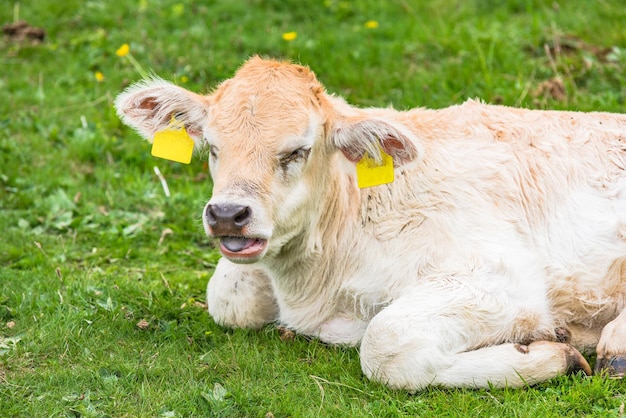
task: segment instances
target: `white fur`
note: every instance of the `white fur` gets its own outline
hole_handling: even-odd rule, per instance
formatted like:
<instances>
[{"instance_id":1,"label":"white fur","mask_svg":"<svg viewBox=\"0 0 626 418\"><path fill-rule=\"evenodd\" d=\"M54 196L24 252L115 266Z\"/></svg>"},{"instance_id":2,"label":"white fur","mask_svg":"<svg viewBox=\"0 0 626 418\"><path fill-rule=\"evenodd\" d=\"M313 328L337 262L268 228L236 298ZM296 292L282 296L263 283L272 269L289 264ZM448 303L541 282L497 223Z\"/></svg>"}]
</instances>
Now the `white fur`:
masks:
<instances>
[{"instance_id":1,"label":"white fur","mask_svg":"<svg viewBox=\"0 0 626 418\"><path fill-rule=\"evenodd\" d=\"M542 381L567 371L572 364L589 368L576 349L588 350L599 341L598 352L604 356L626 356L624 344L615 340L626 334L626 286L626 116L614 114L533 111L493 106L474 101L440 110L357 109L323 92L310 73L298 67L254 58L203 103L193 96L185 114L220 146L219 164L211 167L215 185L210 203L233 202L250 206L256 215L247 233L268 239L268 251L255 265L237 265L223 258L208 286L209 313L222 325L256 328L274 320L301 333L335 344L360 344L363 373L394 388L418 390L432 384L448 386L515 386ZM396 181L359 191L356 186L353 160L366 152L377 153L377 143L394 157ZM302 132L317 133L308 161L291 166L288 177L277 166L277 155L309 140ZM181 106L179 89L149 93L174 106ZM125 121L141 131L147 122L132 110L121 111ZM135 103L151 85L131 89L116 104ZM556 327L569 329L572 345L557 341ZM240 129L233 128L233 121L242 121Z\"/></svg>"}]
</instances>

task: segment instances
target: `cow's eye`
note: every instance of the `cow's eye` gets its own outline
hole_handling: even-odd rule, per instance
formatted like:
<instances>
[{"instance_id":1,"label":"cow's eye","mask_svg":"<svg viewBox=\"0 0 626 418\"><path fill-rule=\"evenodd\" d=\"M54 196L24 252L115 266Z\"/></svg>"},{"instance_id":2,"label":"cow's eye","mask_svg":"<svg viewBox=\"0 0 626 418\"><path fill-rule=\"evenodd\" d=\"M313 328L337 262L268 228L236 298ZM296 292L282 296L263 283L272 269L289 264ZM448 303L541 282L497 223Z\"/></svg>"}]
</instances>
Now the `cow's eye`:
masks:
<instances>
[{"instance_id":1,"label":"cow's eye","mask_svg":"<svg viewBox=\"0 0 626 418\"><path fill-rule=\"evenodd\" d=\"M280 163L283 168L287 168L290 163L300 160L305 160L308 158L310 151L310 147L302 147L297 149L290 153L284 155L280 157Z\"/></svg>"},{"instance_id":2,"label":"cow's eye","mask_svg":"<svg viewBox=\"0 0 626 418\"><path fill-rule=\"evenodd\" d=\"M211 159L215 160L218 157L219 149L213 145L209 145L209 151Z\"/></svg>"}]
</instances>

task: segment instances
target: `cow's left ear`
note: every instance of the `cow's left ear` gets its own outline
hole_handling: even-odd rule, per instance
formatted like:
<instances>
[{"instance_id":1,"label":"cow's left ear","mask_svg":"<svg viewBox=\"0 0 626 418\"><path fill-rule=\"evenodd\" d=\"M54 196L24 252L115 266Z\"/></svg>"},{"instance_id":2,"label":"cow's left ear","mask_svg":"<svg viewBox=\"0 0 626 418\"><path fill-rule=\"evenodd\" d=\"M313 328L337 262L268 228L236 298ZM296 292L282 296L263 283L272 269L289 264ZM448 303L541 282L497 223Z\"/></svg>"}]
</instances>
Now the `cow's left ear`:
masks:
<instances>
[{"instance_id":1,"label":"cow's left ear","mask_svg":"<svg viewBox=\"0 0 626 418\"><path fill-rule=\"evenodd\" d=\"M186 128L188 133L194 140L198 149L201 144L203 125L207 121L209 108L208 101L206 97L194 93L158 78L153 78L142 81L131 86L118 96L115 101L115 106L118 114L124 123L136 129L143 137L151 142L155 133L167 129L172 122L173 117Z\"/></svg>"},{"instance_id":2,"label":"cow's left ear","mask_svg":"<svg viewBox=\"0 0 626 418\"><path fill-rule=\"evenodd\" d=\"M380 153L381 148L394 159L394 166L400 166L416 159L419 153L417 138L405 127L398 123L380 118L360 118L356 120L346 119L336 124L332 131L333 142L351 162L358 162L366 152L377 161L382 161Z\"/></svg>"}]
</instances>

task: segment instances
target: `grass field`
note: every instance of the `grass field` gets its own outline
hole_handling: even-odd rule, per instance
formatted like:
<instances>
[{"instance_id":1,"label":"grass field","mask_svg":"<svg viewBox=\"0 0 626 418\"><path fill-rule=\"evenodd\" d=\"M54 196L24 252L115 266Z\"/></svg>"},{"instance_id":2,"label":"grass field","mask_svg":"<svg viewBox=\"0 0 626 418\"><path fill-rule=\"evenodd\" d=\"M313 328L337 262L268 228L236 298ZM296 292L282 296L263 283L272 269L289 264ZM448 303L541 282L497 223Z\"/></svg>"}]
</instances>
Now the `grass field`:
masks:
<instances>
[{"instance_id":1,"label":"grass field","mask_svg":"<svg viewBox=\"0 0 626 418\"><path fill-rule=\"evenodd\" d=\"M599 378L563 377L541 385L515 390L447 390L434 388L412 395L366 381L360 371L357 349L331 347L299 337L284 339L274 326L257 332L221 329L205 314L204 291L219 255L201 228L200 214L212 187L205 162L197 157L189 166L151 158L148 144L119 122L111 105L115 96L144 72L154 72L189 89L205 92L228 76L252 53L292 60L310 65L327 88L362 106L441 107L478 96L488 102L527 107L624 112L626 91L626 7L623 0L456 0L354 0L212 0L193 2L162 0L107 1L35 0L5 3L0 8L0 25L22 20L47 31L43 43L4 35L0 40L0 416L172 417L189 416L307 417L484 416L502 417L623 416L626 399L626 382ZM165 176L172 196L166 196L153 167ZM115 54L124 43L130 45L130 55Z\"/></svg>"}]
</instances>

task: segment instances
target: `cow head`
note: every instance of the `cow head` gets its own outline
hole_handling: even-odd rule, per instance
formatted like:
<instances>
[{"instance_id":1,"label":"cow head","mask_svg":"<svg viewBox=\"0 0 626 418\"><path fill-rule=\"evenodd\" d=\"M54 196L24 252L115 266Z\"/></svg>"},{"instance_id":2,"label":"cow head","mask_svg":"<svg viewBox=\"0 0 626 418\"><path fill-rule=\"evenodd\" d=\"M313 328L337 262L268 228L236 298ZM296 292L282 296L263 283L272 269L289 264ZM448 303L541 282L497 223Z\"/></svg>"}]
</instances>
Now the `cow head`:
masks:
<instances>
[{"instance_id":1,"label":"cow head","mask_svg":"<svg viewBox=\"0 0 626 418\"><path fill-rule=\"evenodd\" d=\"M417 157L416 142L409 130L385 118L385 110L371 111L353 108L340 99L327 94L312 72L307 67L256 58L251 59L230 79L224 82L210 95L201 96L159 79L147 80L130 87L116 99L116 107L121 119L151 141L155 133L166 128L173 116L184 125L198 147L208 146L210 169L214 184L212 197L204 209L203 218L207 234L219 238L221 253L233 262L253 263L268 254L278 254L286 243L309 228L324 201L334 198L327 193L330 184L340 178L354 178L354 165L366 152L377 158L381 148L394 157L395 164L400 165Z\"/></svg>"}]
</instances>

